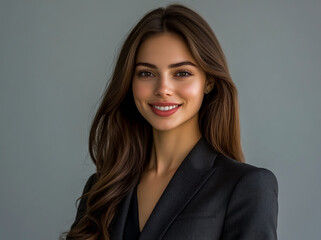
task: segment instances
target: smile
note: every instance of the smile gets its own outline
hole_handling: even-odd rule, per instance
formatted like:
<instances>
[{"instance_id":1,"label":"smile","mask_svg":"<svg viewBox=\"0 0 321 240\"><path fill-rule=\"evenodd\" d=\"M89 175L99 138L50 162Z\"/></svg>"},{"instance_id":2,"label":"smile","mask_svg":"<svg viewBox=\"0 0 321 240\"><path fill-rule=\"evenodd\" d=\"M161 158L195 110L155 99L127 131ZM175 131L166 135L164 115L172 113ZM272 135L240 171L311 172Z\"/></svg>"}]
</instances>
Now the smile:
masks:
<instances>
[{"instance_id":1,"label":"smile","mask_svg":"<svg viewBox=\"0 0 321 240\"><path fill-rule=\"evenodd\" d=\"M160 117L168 117L172 115L173 114L178 111L178 110L182 105L183 104L170 103L168 102L164 103L160 102L156 103L156 102L154 103L149 105L153 113Z\"/></svg>"},{"instance_id":2,"label":"smile","mask_svg":"<svg viewBox=\"0 0 321 240\"><path fill-rule=\"evenodd\" d=\"M176 108L180 105L165 106L159 106L153 105L153 107L161 111L168 111Z\"/></svg>"}]
</instances>

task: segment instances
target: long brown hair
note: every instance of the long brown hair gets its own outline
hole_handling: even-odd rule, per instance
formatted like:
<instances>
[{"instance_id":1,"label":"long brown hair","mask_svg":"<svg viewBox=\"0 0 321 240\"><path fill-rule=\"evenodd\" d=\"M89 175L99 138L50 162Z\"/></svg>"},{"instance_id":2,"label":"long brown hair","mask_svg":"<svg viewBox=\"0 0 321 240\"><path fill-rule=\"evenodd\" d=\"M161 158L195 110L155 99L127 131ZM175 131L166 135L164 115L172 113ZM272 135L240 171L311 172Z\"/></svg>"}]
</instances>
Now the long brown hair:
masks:
<instances>
[{"instance_id":1,"label":"long brown hair","mask_svg":"<svg viewBox=\"0 0 321 240\"><path fill-rule=\"evenodd\" d=\"M201 16L185 6L175 4L162 8L158 8L146 14L131 31L124 43L121 50L111 79L105 91L99 107L93 120L89 136L89 152L97 170L97 181L86 195L87 199L87 209L85 214L76 226L72 228L68 234L68 239L109 239L110 227L119 203L138 182L141 175L149 160L152 141L152 129L150 125L140 114L136 108L131 89L131 85L136 54L142 42L155 33L172 32L182 36L196 62L206 72L208 83L214 83L214 87L204 98L199 115L199 121L201 133L217 152L242 162L244 161L240 140L239 117L237 95L237 91L229 73L225 57L218 41L210 27Z\"/></svg>"}]
</instances>

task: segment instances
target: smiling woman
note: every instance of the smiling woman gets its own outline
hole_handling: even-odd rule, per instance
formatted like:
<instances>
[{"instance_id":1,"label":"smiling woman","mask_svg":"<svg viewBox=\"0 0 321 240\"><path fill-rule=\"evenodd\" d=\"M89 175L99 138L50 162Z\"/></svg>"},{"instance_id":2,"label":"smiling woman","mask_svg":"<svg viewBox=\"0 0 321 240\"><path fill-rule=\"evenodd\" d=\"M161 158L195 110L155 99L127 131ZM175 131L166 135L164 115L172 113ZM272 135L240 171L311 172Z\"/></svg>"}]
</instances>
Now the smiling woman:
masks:
<instances>
[{"instance_id":1,"label":"smiling woman","mask_svg":"<svg viewBox=\"0 0 321 240\"><path fill-rule=\"evenodd\" d=\"M163 33L156 34L143 42L138 51L136 59L136 67L132 85L132 89L135 103L139 112L152 126L154 131L152 135L158 134L158 130L173 130L177 136L182 136L182 131L188 131L184 135L189 134L198 138L201 136L198 125L198 113L202 103L206 84L206 75L204 71L198 67L182 37L174 33Z\"/></svg>"},{"instance_id":2,"label":"smiling woman","mask_svg":"<svg viewBox=\"0 0 321 240\"><path fill-rule=\"evenodd\" d=\"M230 76L223 52L211 28L198 14L182 5L171 5L165 8L158 8L146 14L132 30L124 43L112 76L92 124L89 139L90 154L97 170L87 182L78 209L76 219L67 235L67 239L139 239L144 240L159 239L250 240L270 240L277 239L276 233L278 206L277 202L278 186L275 176L268 170L245 164L240 142L237 90Z\"/></svg>"}]
</instances>

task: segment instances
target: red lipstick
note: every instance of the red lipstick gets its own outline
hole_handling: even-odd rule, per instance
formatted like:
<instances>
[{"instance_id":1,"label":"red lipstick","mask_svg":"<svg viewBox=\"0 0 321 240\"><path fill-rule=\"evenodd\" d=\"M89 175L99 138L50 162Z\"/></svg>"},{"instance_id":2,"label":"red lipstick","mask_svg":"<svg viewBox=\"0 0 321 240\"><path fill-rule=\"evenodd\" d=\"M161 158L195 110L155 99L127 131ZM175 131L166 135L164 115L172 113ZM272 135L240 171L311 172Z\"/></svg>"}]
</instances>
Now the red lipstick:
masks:
<instances>
[{"instance_id":1,"label":"red lipstick","mask_svg":"<svg viewBox=\"0 0 321 240\"><path fill-rule=\"evenodd\" d=\"M149 107L150 105L152 111L157 115L162 117L166 117L171 115L173 114L180 108L181 104L170 102L154 102L149 104Z\"/></svg>"}]
</instances>

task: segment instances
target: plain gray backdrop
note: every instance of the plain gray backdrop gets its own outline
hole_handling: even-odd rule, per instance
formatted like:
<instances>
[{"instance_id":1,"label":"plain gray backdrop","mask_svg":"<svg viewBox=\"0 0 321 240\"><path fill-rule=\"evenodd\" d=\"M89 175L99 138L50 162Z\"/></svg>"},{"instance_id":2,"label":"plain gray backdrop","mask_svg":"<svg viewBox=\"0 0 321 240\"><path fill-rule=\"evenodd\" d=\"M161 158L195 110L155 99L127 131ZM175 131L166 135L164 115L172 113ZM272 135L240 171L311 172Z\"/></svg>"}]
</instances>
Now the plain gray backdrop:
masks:
<instances>
[{"instance_id":1,"label":"plain gray backdrop","mask_svg":"<svg viewBox=\"0 0 321 240\"><path fill-rule=\"evenodd\" d=\"M60 233L68 229L73 221L76 213L75 201L80 196L87 178L94 170L87 149L89 127L101 95L112 71L118 50L131 27L148 11L160 6L165 6L172 1L130 0L125 1L81 0L20 0L0 0L0 163L0 239L57 239ZM233 79L239 91L242 143L247 163L273 170L279 181L279 216L278 229L279 239L291 240L320 239L321 215L321 161L321 109L321 1L283 1L256 0L230 1L181 1L201 14L212 27L225 52Z\"/></svg>"}]
</instances>

